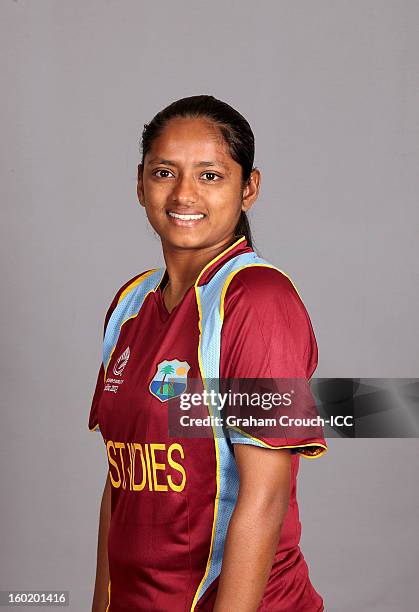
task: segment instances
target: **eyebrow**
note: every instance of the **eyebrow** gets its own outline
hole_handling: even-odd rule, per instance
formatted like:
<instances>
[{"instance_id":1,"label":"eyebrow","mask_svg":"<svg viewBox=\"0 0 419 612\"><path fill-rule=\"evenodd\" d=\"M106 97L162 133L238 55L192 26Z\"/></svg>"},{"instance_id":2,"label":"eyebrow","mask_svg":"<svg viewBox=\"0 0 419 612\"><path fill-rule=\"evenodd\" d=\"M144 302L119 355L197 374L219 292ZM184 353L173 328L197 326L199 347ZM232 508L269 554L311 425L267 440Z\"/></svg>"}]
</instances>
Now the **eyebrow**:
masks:
<instances>
[{"instance_id":1,"label":"eyebrow","mask_svg":"<svg viewBox=\"0 0 419 612\"><path fill-rule=\"evenodd\" d=\"M173 166L173 167L177 167L176 162L166 159L156 157L148 161L147 164L148 165L156 163ZM218 161L213 161L209 160L207 161L201 161L194 164L195 167L218 166L223 167L221 168L227 169L225 165Z\"/></svg>"}]
</instances>

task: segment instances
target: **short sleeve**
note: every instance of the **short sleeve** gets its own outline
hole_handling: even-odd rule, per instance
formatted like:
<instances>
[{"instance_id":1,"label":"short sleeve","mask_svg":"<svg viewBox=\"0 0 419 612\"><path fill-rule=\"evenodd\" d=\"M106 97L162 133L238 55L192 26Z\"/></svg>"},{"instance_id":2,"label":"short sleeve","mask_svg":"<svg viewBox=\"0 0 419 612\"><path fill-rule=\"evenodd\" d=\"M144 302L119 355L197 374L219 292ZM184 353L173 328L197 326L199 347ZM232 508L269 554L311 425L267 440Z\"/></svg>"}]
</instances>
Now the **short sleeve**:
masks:
<instances>
[{"instance_id":1,"label":"short sleeve","mask_svg":"<svg viewBox=\"0 0 419 612\"><path fill-rule=\"evenodd\" d=\"M317 366L318 353L316 340L310 319L305 307L292 281L283 273L277 269L259 266L253 266L240 270L232 279L225 295L221 342L220 379L302 379L305 383L305 387L309 389L308 383ZM271 437L251 435L235 427L228 430L231 442L250 444L272 448L290 448L293 453L299 452L307 457L316 457L325 453L327 448L322 431L317 428L315 436L308 436L303 428L297 437L290 438L282 434Z\"/></svg>"},{"instance_id":2,"label":"short sleeve","mask_svg":"<svg viewBox=\"0 0 419 612\"><path fill-rule=\"evenodd\" d=\"M104 387L104 371L103 362L100 365L95 388L91 405L88 423L89 431L100 431L98 420L98 406Z\"/></svg>"},{"instance_id":3,"label":"short sleeve","mask_svg":"<svg viewBox=\"0 0 419 612\"><path fill-rule=\"evenodd\" d=\"M98 408L105 384L104 367L103 363L101 362L99 367L99 371L97 377L96 384L91 404L88 422L88 427L90 431L100 431L99 422ZM109 320L120 299L123 292L134 282L141 276L147 273L149 271L146 271L132 278L128 281L117 291L106 313L103 328L103 337L104 337Z\"/></svg>"},{"instance_id":4,"label":"short sleeve","mask_svg":"<svg viewBox=\"0 0 419 612\"><path fill-rule=\"evenodd\" d=\"M92 400L88 422L89 431L100 431L98 415L98 407L104 388L104 366L102 361L99 367L99 371L97 377L96 384ZM103 337L104 337L109 319L118 302L121 290L119 290L112 301L112 302L106 313L103 329Z\"/></svg>"}]
</instances>

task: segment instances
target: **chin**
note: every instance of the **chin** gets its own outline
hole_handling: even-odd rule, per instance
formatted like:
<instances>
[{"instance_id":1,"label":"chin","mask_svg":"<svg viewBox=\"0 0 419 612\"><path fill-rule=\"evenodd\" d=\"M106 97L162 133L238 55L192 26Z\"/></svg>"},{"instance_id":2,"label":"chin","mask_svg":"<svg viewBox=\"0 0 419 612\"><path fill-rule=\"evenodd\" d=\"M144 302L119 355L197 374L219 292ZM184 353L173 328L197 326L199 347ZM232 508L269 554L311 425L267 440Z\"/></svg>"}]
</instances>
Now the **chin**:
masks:
<instances>
[{"instance_id":1,"label":"chin","mask_svg":"<svg viewBox=\"0 0 419 612\"><path fill-rule=\"evenodd\" d=\"M204 247L208 242L208 237L207 232L197 231L193 229L172 229L174 228L166 229L163 231L157 232L159 235L162 241L176 248L183 248L188 249Z\"/></svg>"},{"instance_id":2,"label":"chin","mask_svg":"<svg viewBox=\"0 0 419 612\"><path fill-rule=\"evenodd\" d=\"M199 248L204 246L205 244L204 238L201 236L194 235L184 236L177 236L169 235L171 236L166 235L164 239L166 242L177 248Z\"/></svg>"}]
</instances>

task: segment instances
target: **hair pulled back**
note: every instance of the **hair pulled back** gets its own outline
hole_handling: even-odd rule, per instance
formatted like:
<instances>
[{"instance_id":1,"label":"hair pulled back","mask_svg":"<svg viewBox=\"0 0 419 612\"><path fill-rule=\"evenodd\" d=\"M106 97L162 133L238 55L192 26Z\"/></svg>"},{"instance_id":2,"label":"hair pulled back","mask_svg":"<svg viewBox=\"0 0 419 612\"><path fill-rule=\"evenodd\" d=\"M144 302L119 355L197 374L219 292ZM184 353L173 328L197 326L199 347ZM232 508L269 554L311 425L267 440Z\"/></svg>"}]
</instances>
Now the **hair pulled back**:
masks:
<instances>
[{"instance_id":1,"label":"hair pulled back","mask_svg":"<svg viewBox=\"0 0 419 612\"><path fill-rule=\"evenodd\" d=\"M202 118L210 120L218 127L229 149L231 157L242 167L242 189L248 181L253 170L254 156L254 135L248 122L241 114L228 104L210 95L198 95L183 98L175 101L159 112L155 116L149 123L145 125L142 133L140 147L142 154L141 164L143 165L145 156L149 151L154 140L159 136L166 125L172 118ZM252 247L252 237L249 222L245 211L242 211L235 230L235 236L245 235L248 244Z\"/></svg>"}]
</instances>

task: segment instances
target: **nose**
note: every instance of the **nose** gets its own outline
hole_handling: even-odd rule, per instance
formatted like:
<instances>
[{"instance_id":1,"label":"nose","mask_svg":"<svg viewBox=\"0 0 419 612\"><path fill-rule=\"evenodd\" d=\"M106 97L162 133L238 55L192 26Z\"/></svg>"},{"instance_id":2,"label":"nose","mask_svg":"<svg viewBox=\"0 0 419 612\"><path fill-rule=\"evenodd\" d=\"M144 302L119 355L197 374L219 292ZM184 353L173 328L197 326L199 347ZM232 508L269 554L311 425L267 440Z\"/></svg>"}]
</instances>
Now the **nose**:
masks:
<instances>
[{"instance_id":1,"label":"nose","mask_svg":"<svg viewBox=\"0 0 419 612\"><path fill-rule=\"evenodd\" d=\"M185 173L179 175L174 186L171 196L171 202L177 202L183 204L196 203L198 199L198 192L196 183L193 176L189 176Z\"/></svg>"}]
</instances>

